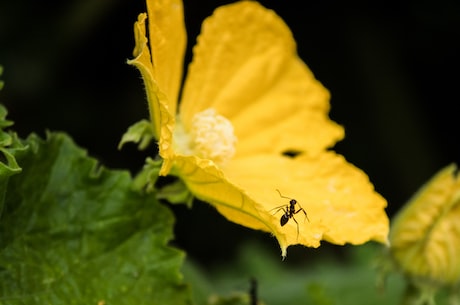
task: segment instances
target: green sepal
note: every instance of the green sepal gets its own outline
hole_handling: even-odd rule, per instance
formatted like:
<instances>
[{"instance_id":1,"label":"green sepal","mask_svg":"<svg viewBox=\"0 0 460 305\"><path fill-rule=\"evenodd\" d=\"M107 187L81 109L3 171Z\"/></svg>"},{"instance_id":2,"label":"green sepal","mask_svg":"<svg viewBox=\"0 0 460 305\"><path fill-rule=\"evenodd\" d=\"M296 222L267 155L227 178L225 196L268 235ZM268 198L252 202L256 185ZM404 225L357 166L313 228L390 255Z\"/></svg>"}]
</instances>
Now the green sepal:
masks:
<instances>
[{"instance_id":1,"label":"green sepal","mask_svg":"<svg viewBox=\"0 0 460 305\"><path fill-rule=\"evenodd\" d=\"M118 146L118 150L122 148L124 144L131 142L138 144L138 149L143 150L147 148L151 142L155 139L152 127L151 122L147 120L142 120L129 127L127 131L123 135L121 140Z\"/></svg>"},{"instance_id":2,"label":"green sepal","mask_svg":"<svg viewBox=\"0 0 460 305\"><path fill-rule=\"evenodd\" d=\"M135 176L133 183L133 189L139 191L144 191L150 193L155 191L155 183L157 182L162 163L162 159L153 159L148 157L141 171Z\"/></svg>"},{"instance_id":3,"label":"green sepal","mask_svg":"<svg viewBox=\"0 0 460 305\"><path fill-rule=\"evenodd\" d=\"M183 182L182 180L178 179L177 180L164 186L157 191L157 199L164 199L173 204L185 204L188 208L192 207L194 197Z\"/></svg>"},{"instance_id":4,"label":"green sepal","mask_svg":"<svg viewBox=\"0 0 460 305\"><path fill-rule=\"evenodd\" d=\"M187 204L185 205L191 209L194 197L193 196L183 182L178 178L172 182L166 184L162 183L157 183L159 178L159 174L162 164L162 159L157 159L147 158L143 169L135 176L133 184L133 189L137 191L143 191L148 193L155 192L157 199L163 199L173 204Z\"/></svg>"}]
</instances>

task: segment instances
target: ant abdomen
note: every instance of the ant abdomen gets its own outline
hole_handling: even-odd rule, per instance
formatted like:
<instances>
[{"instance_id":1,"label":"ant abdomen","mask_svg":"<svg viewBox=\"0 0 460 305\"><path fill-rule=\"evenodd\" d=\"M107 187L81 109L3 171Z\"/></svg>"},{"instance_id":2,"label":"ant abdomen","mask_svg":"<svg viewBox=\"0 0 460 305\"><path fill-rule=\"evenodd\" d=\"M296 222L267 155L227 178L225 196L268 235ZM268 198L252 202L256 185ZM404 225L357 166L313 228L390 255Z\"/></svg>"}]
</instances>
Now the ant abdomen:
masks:
<instances>
[{"instance_id":1,"label":"ant abdomen","mask_svg":"<svg viewBox=\"0 0 460 305\"><path fill-rule=\"evenodd\" d=\"M285 214L281 216L280 221L280 225L283 226L288 222L289 218L289 216Z\"/></svg>"}]
</instances>

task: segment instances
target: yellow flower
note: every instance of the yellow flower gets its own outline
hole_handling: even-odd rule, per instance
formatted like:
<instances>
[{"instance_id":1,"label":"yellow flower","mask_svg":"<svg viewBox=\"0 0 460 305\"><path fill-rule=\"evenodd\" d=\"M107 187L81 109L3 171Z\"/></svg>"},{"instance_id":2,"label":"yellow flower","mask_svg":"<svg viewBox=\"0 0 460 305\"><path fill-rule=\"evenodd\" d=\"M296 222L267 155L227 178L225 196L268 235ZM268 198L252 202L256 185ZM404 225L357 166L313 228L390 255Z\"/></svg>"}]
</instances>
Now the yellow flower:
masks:
<instances>
[{"instance_id":1,"label":"yellow flower","mask_svg":"<svg viewBox=\"0 0 460 305\"><path fill-rule=\"evenodd\" d=\"M284 256L289 245L300 244L311 247L319 247L321 239L338 244L350 243L360 244L372 239L386 243L388 230L388 220L384 210L387 202L376 193L365 174L328 149L344 136L343 128L329 119L329 93L317 80L297 55L295 42L288 27L275 13L252 1L243 1L220 7L203 24L183 88L180 103L177 110L186 38L181 0L147 0L147 14L140 14L135 26L136 45L133 59L128 62L139 69L144 79L155 136L159 142L159 153L163 160L161 175L173 174L179 176L197 198L210 203L229 220L247 227L272 233L279 242ZM280 197L277 188L283 196L294 199L294 210L289 210L290 199ZM286 225L281 226L280 220L287 211ZM295 157L286 156L285 152L297 152ZM308 218L300 211L301 207L308 214Z\"/></svg>"},{"instance_id":2,"label":"yellow flower","mask_svg":"<svg viewBox=\"0 0 460 305\"><path fill-rule=\"evenodd\" d=\"M457 166L453 164L443 169L430 180L404 207L396 216L390 232L391 253L396 262L406 273L415 278L425 280L432 283L453 285L458 283L460 278L460 180L457 175Z\"/></svg>"}]
</instances>

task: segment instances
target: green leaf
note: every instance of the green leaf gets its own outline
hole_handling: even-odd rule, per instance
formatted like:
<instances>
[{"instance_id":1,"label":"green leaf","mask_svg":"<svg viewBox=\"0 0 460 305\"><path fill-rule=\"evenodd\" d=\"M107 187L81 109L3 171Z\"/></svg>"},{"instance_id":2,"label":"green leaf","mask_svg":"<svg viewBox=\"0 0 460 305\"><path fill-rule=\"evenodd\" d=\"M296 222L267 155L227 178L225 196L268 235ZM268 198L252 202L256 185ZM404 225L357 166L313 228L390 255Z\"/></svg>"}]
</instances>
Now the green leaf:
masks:
<instances>
[{"instance_id":1,"label":"green leaf","mask_svg":"<svg viewBox=\"0 0 460 305\"><path fill-rule=\"evenodd\" d=\"M2 158L0 158L0 180L20 172L21 170L14 156L17 151L21 151L27 148L20 141L15 133L11 131L5 131L4 129L13 125L13 122L6 119L7 114L7 110L4 106L0 104L0 151L2 154Z\"/></svg>"},{"instance_id":2,"label":"green leaf","mask_svg":"<svg viewBox=\"0 0 460 305\"><path fill-rule=\"evenodd\" d=\"M3 210L4 202L4 198L8 182L10 176L17 174L21 172L21 168L15 158L16 153L27 149L18 138L14 132L10 131L5 131L4 129L14 124L13 122L6 119L7 114L7 110L4 106L0 104L0 217ZM0 76L2 71L0 65Z\"/></svg>"},{"instance_id":3,"label":"green leaf","mask_svg":"<svg viewBox=\"0 0 460 305\"><path fill-rule=\"evenodd\" d=\"M184 258L184 253L167 245L172 236L173 216L169 209L159 203L152 194L142 194L131 190L132 179L127 171L108 170L98 165L97 161L88 157L85 151L79 148L65 134L49 134L46 141L33 135L26 140L32 149L19 153L17 158L23 168L23 173L10 178L3 214L0 219L0 304L67 304L191 304L189 288L184 284L179 270Z\"/></svg>"}]
</instances>

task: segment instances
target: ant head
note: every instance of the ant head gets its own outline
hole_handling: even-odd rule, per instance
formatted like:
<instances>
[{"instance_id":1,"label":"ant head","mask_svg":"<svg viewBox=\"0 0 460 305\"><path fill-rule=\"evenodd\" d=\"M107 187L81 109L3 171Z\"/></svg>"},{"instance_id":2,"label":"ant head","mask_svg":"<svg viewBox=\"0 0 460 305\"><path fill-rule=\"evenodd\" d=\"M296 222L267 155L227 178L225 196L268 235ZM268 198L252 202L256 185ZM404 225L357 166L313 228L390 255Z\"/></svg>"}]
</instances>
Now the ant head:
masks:
<instances>
[{"instance_id":1,"label":"ant head","mask_svg":"<svg viewBox=\"0 0 460 305\"><path fill-rule=\"evenodd\" d=\"M298 202L294 199L291 199L290 201L290 205L294 205Z\"/></svg>"}]
</instances>

